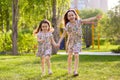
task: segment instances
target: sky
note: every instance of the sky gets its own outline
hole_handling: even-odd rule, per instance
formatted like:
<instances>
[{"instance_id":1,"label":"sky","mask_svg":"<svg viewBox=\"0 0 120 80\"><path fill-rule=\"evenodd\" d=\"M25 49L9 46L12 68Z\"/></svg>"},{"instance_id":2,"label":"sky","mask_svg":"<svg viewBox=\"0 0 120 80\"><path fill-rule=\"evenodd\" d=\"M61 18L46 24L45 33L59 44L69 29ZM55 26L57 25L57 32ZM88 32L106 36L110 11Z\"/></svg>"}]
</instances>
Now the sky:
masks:
<instances>
[{"instance_id":1,"label":"sky","mask_svg":"<svg viewBox=\"0 0 120 80\"><path fill-rule=\"evenodd\" d=\"M108 0L108 9L110 9L114 7L116 5L117 5L119 0Z\"/></svg>"}]
</instances>

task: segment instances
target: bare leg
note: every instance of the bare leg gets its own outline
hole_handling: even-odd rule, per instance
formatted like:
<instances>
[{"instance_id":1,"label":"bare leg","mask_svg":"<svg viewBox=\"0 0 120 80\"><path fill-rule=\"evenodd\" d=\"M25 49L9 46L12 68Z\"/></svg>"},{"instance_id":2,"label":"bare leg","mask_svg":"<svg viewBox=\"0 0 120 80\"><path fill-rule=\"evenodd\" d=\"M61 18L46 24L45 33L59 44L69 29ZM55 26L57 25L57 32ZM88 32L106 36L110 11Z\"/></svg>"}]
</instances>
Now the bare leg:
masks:
<instances>
[{"instance_id":1,"label":"bare leg","mask_svg":"<svg viewBox=\"0 0 120 80\"><path fill-rule=\"evenodd\" d=\"M46 60L48 68L48 73L51 74L52 74L51 67L50 56L48 56L50 55L46 56Z\"/></svg>"},{"instance_id":2,"label":"bare leg","mask_svg":"<svg viewBox=\"0 0 120 80\"><path fill-rule=\"evenodd\" d=\"M44 76L45 70L45 58L46 57L42 56L42 61L41 59L42 63L42 73Z\"/></svg>"},{"instance_id":3,"label":"bare leg","mask_svg":"<svg viewBox=\"0 0 120 80\"><path fill-rule=\"evenodd\" d=\"M77 53L74 54L75 59L74 66L74 74L79 74L77 73L78 69L79 59L79 54Z\"/></svg>"},{"instance_id":4,"label":"bare leg","mask_svg":"<svg viewBox=\"0 0 120 80\"><path fill-rule=\"evenodd\" d=\"M68 53L68 74L72 73L71 72L72 60L72 53Z\"/></svg>"}]
</instances>

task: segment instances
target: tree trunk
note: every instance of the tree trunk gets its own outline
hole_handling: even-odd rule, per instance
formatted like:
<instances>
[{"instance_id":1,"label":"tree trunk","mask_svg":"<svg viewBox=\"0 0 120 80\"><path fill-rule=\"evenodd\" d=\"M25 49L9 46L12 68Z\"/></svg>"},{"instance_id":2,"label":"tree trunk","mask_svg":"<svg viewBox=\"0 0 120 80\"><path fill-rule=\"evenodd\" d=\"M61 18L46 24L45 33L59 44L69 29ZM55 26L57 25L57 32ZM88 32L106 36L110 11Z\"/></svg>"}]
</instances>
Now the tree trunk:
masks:
<instances>
[{"instance_id":1,"label":"tree trunk","mask_svg":"<svg viewBox=\"0 0 120 80\"><path fill-rule=\"evenodd\" d=\"M18 0L13 0L12 9L13 10L12 13L13 11L12 17L13 15L12 20L12 45L13 55L17 55L18 54L17 47L17 30L18 16Z\"/></svg>"},{"instance_id":2,"label":"tree trunk","mask_svg":"<svg viewBox=\"0 0 120 80\"><path fill-rule=\"evenodd\" d=\"M53 13L52 18L52 25L54 29L53 35L54 37L55 42L58 42L59 38L59 28L57 27L57 23L56 10L56 0L53 0L52 4L53 2L52 7L52 15ZM57 49L53 47L52 52L54 54L56 54L58 50L59 49Z\"/></svg>"}]
</instances>

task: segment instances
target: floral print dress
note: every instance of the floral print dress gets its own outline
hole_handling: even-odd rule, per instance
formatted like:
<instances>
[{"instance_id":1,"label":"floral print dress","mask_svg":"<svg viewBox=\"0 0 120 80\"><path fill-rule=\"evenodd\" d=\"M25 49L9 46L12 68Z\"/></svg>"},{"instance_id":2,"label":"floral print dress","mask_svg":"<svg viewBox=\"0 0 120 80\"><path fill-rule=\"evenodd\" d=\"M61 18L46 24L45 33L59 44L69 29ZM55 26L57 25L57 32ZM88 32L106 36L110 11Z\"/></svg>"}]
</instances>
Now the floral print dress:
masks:
<instances>
[{"instance_id":1,"label":"floral print dress","mask_svg":"<svg viewBox=\"0 0 120 80\"><path fill-rule=\"evenodd\" d=\"M39 32L37 35L38 38L42 40L44 40L44 42L39 42L38 40L38 49L37 56L41 56L40 57L49 55L50 56L52 52L52 46L51 41L53 36L52 33L48 32L47 33Z\"/></svg>"},{"instance_id":2,"label":"floral print dress","mask_svg":"<svg viewBox=\"0 0 120 80\"><path fill-rule=\"evenodd\" d=\"M82 38L82 31L81 24L81 20L76 20L76 24L73 25L73 24L69 22L66 24L65 31L67 32L68 36L66 47L67 47L67 52L70 53L68 52L79 53L81 51L82 45L81 46Z\"/></svg>"}]
</instances>

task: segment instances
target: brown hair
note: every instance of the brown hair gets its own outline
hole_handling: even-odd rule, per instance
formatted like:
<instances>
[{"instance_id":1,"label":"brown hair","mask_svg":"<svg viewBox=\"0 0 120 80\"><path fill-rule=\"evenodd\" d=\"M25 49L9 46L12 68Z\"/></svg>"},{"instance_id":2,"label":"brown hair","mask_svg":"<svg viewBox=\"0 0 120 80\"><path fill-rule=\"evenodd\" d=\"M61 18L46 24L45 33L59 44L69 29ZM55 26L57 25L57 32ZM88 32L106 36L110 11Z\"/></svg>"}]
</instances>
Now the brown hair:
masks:
<instances>
[{"instance_id":1,"label":"brown hair","mask_svg":"<svg viewBox=\"0 0 120 80\"><path fill-rule=\"evenodd\" d=\"M34 34L36 34L40 31L42 31L42 25L43 23L47 23L49 27L48 31L50 31L51 24L50 23L47 19L45 19L41 21L38 27L35 31Z\"/></svg>"},{"instance_id":2,"label":"brown hair","mask_svg":"<svg viewBox=\"0 0 120 80\"><path fill-rule=\"evenodd\" d=\"M76 16L75 20L78 20L79 17L77 13L74 9L70 9L65 13L64 17L64 21L65 27L68 22L69 22L68 17L67 17L69 12L73 12Z\"/></svg>"}]
</instances>

